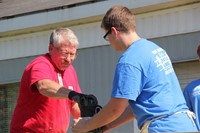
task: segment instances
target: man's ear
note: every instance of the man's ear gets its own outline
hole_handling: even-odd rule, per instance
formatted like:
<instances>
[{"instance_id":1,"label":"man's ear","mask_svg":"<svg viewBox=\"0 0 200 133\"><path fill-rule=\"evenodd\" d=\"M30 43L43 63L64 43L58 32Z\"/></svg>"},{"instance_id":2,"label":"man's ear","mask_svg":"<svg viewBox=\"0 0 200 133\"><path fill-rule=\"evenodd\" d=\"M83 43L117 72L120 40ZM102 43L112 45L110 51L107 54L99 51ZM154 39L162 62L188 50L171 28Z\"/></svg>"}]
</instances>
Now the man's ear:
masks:
<instances>
[{"instance_id":1,"label":"man's ear","mask_svg":"<svg viewBox=\"0 0 200 133\"><path fill-rule=\"evenodd\" d=\"M50 44L49 47L49 52L53 50L54 49L54 45L52 44Z\"/></svg>"},{"instance_id":2,"label":"man's ear","mask_svg":"<svg viewBox=\"0 0 200 133\"><path fill-rule=\"evenodd\" d=\"M113 34L116 36L118 36L120 32L119 30L118 30L114 27L111 28Z\"/></svg>"}]
</instances>

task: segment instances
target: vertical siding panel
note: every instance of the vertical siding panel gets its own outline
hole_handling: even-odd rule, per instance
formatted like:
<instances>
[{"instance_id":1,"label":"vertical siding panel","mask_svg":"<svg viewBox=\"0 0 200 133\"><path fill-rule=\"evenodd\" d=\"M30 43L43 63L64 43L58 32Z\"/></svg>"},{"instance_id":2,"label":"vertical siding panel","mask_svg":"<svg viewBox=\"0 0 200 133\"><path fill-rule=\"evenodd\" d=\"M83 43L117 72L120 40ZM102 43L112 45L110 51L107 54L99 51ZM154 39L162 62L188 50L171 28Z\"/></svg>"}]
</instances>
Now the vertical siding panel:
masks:
<instances>
[{"instance_id":1,"label":"vertical siding panel","mask_svg":"<svg viewBox=\"0 0 200 133\"><path fill-rule=\"evenodd\" d=\"M1 45L0 46L0 52L1 50L0 55L0 59L4 59L6 57L6 53L5 46L3 46L7 44L7 41L5 39L4 41L0 41Z\"/></svg>"},{"instance_id":2,"label":"vertical siding panel","mask_svg":"<svg viewBox=\"0 0 200 133\"><path fill-rule=\"evenodd\" d=\"M190 61L192 62L178 63L173 64L174 68L180 82L182 90L183 89L184 89L188 83L189 83L193 80L198 79L200 78L200 71L199 66L200 68L200 63L197 61Z\"/></svg>"},{"instance_id":3,"label":"vertical siding panel","mask_svg":"<svg viewBox=\"0 0 200 133\"><path fill-rule=\"evenodd\" d=\"M74 65L77 71L77 74L79 78L79 82L82 89L84 93L91 93L95 95L99 100L99 104L103 106L109 101L111 95L112 83L112 82L114 75L115 66L121 54L121 52L115 52L113 48L108 45L104 46L89 48L79 50L79 55L77 59L74 63ZM131 122L119 128L115 129L110 132L114 133L128 133L133 132L133 123Z\"/></svg>"}]
</instances>

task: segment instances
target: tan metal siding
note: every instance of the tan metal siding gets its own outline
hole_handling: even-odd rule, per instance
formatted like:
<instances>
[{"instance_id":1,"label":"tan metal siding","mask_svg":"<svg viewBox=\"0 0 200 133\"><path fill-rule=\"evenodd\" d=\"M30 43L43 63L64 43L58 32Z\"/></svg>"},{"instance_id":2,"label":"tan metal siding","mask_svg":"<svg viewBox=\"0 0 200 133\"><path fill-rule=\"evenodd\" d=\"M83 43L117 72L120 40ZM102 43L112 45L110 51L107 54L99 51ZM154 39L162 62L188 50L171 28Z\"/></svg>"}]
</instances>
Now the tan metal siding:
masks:
<instances>
[{"instance_id":1,"label":"tan metal siding","mask_svg":"<svg viewBox=\"0 0 200 133\"><path fill-rule=\"evenodd\" d=\"M198 79L200 78L200 62L196 61L190 61L192 62L177 63L173 64L175 72L176 72L178 78L181 85L181 88L184 89L188 83L189 83L193 80Z\"/></svg>"}]
</instances>

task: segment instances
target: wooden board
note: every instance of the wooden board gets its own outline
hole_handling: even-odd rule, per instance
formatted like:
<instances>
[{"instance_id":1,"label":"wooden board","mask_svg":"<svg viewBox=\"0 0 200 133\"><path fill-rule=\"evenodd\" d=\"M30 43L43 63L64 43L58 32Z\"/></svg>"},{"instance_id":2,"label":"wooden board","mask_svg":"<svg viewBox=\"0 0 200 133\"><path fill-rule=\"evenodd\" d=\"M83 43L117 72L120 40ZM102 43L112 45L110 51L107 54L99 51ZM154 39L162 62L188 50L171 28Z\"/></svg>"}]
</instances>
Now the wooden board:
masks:
<instances>
[{"instance_id":1,"label":"wooden board","mask_svg":"<svg viewBox=\"0 0 200 133\"><path fill-rule=\"evenodd\" d=\"M37 11L41 11L49 9L61 8L65 8L75 6L79 4L83 4L88 2L92 2L96 0L0 0L0 18L4 18L11 17L18 15L20 15L28 13L32 13Z\"/></svg>"}]
</instances>

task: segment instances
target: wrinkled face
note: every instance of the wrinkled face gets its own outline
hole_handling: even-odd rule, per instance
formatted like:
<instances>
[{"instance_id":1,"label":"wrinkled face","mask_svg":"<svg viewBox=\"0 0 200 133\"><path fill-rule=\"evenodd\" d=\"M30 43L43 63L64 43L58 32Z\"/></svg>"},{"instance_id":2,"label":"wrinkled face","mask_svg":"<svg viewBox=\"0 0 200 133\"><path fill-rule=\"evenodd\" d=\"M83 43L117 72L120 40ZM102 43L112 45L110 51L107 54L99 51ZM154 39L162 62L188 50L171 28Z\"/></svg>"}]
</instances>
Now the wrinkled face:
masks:
<instances>
[{"instance_id":1,"label":"wrinkled face","mask_svg":"<svg viewBox=\"0 0 200 133\"><path fill-rule=\"evenodd\" d=\"M55 46L51 44L49 47L49 51L52 61L55 65L60 71L63 71L72 64L73 64L74 61L76 57L77 53L77 46L72 46L74 45L68 44L70 43L66 41L64 42L63 40L63 43L59 43L61 44L57 47L55 47Z\"/></svg>"}]
</instances>

